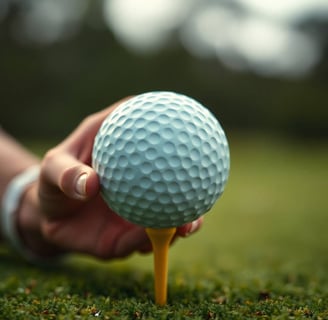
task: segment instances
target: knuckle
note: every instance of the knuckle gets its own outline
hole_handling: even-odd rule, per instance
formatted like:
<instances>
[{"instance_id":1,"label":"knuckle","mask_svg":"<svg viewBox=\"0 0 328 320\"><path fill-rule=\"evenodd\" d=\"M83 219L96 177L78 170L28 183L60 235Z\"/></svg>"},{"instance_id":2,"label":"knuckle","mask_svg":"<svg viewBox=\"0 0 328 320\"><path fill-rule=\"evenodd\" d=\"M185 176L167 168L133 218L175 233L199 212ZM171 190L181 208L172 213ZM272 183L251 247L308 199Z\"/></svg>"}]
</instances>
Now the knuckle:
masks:
<instances>
[{"instance_id":1,"label":"knuckle","mask_svg":"<svg viewBox=\"0 0 328 320\"><path fill-rule=\"evenodd\" d=\"M42 224L41 227L42 234L44 238L50 242L53 242L54 239L56 239L56 237L59 231L61 226L60 223L52 221L53 222L51 222L46 219L45 219Z\"/></svg>"},{"instance_id":2,"label":"knuckle","mask_svg":"<svg viewBox=\"0 0 328 320\"><path fill-rule=\"evenodd\" d=\"M49 165L51 166L55 159L57 155L57 147L50 149L49 149L45 154L42 161L41 166L43 168L48 167Z\"/></svg>"},{"instance_id":3,"label":"knuckle","mask_svg":"<svg viewBox=\"0 0 328 320\"><path fill-rule=\"evenodd\" d=\"M113 250L109 247L107 247L103 245L97 245L94 252L94 256L101 260L106 260L116 257L113 254Z\"/></svg>"},{"instance_id":4,"label":"knuckle","mask_svg":"<svg viewBox=\"0 0 328 320\"><path fill-rule=\"evenodd\" d=\"M94 113L87 116L83 119L80 125L82 127L88 127L93 125L99 122L99 112L95 113Z\"/></svg>"}]
</instances>

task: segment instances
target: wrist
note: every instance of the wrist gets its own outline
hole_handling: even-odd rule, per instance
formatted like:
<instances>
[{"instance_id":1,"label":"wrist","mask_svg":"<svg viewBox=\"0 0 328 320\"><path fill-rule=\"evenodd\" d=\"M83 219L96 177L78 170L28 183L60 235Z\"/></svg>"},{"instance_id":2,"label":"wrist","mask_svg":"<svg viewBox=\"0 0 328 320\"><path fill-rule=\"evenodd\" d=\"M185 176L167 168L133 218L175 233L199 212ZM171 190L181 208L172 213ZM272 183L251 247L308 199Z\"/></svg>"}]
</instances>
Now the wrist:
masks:
<instances>
[{"instance_id":1,"label":"wrist","mask_svg":"<svg viewBox=\"0 0 328 320\"><path fill-rule=\"evenodd\" d=\"M21 199L21 202L16 214L16 222L17 228L21 241L26 249L35 257L39 260L45 260L54 258L59 256L66 251L49 242L43 235L41 226L42 214L39 209L38 190L37 182L36 182L27 188Z\"/></svg>"},{"instance_id":2,"label":"wrist","mask_svg":"<svg viewBox=\"0 0 328 320\"><path fill-rule=\"evenodd\" d=\"M42 262L49 257L54 256L54 251L53 246L47 244L41 233L41 216L38 207L37 186L39 174L39 165L30 167L13 178L8 185L2 200L1 224L3 236L12 247L22 256L26 259L32 262Z\"/></svg>"}]
</instances>

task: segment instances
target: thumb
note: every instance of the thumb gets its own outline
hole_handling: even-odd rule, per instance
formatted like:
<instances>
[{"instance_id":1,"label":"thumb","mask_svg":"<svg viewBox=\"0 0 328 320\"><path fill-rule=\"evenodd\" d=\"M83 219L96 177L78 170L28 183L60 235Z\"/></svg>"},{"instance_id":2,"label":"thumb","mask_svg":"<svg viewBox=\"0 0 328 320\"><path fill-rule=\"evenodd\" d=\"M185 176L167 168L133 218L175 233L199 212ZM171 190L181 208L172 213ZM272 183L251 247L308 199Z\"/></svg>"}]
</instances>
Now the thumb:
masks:
<instances>
[{"instance_id":1,"label":"thumb","mask_svg":"<svg viewBox=\"0 0 328 320\"><path fill-rule=\"evenodd\" d=\"M95 171L90 167L84 164L80 163L76 161L76 163L72 163L65 168L59 178L58 185L61 190L67 197L78 200L86 200L93 197L98 193L99 189L99 184L98 177Z\"/></svg>"},{"instance_id":2,"label":"thumb","mask_svg":"<svg viewBox=\"0 0 328 320\"><path fill-rule=\"evenodd\" d=\"M59 150L54 149L48 153L45 157L42 163L40 181L40 192L45 195L47 199L58 200L56 196L66 196L67 198L79 200L86 200L93 197L98 193L100 188L97 173L89 166L81 162L70 154Z\"/></svg>"}]
</instances>

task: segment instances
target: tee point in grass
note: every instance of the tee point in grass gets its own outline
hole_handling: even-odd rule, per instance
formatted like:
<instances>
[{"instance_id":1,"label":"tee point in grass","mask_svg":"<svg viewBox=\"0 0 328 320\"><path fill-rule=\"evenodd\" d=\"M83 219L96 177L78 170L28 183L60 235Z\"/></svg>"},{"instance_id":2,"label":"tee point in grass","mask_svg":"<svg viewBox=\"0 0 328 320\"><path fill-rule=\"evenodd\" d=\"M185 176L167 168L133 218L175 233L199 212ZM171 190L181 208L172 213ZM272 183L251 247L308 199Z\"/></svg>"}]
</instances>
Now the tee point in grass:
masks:
<instances>
[{"instance_id":1,"label":"tee point in grass","mask_svg":"<svg viewBox=\"0 0 328 320\"><path fill-rule=\"evenodd\" d=\"M155 292L155 300L156 304L162 306L166 304L167 300L167 289L168 267L168 258L169 246L173 237L176 232L176 227L170 228L164 228L160 229L152 228L146 228L146 232L152 244L154 255L154 270Z\"/></svg>"}]
</instances>

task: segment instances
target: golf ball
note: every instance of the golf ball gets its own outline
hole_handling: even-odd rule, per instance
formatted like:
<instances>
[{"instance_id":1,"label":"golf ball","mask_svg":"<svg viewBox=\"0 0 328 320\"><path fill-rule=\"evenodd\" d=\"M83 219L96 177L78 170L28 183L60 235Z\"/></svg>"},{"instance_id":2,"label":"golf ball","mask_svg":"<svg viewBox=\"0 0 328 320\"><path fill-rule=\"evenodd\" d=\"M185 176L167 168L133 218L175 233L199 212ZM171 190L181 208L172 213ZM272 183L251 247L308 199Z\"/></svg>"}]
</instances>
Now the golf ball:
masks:
<instances>
[{"instance_id":1,"label":"golf ball","mask_svg":"<svg viewBox=\"0 0 328 320\"><path fill-rule=\"evenodd\" d=\"M113 111L103 122L95 138L92 156L92 164L99 176L103 198L111 209L128 221L146 227L159 228L176 227L192 221L204 214L211 208L223 191L228 178L230 163L229 149L227 140L222 128L217 120L210 111L192 98L177 93L160 91L141 94L124 102Z\"/></svg>"}]
</instances>

